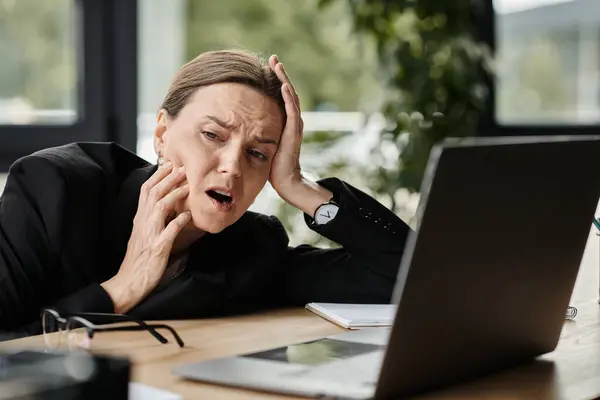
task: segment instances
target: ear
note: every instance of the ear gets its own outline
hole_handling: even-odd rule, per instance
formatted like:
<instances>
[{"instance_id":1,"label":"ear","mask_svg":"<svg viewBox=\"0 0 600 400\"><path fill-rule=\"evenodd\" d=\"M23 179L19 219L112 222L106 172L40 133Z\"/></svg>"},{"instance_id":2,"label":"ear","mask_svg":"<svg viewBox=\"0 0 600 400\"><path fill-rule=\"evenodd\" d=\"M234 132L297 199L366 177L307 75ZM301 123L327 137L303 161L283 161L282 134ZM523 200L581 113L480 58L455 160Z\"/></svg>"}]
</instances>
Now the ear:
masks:
<instances>
[{"instance_id":1,"label":"ear","mask_svg":"<svg viewBox=\"0 0 600 400\"><path fill-rule=\"evenodd\" d=\"M165 109L161 109L157 116L157 124L154 131L154 149L156 154L164 154L164 141L165 137L164 136L166 132L167 128L168 120L168 114Z\"/></svg>"}]
</instances>

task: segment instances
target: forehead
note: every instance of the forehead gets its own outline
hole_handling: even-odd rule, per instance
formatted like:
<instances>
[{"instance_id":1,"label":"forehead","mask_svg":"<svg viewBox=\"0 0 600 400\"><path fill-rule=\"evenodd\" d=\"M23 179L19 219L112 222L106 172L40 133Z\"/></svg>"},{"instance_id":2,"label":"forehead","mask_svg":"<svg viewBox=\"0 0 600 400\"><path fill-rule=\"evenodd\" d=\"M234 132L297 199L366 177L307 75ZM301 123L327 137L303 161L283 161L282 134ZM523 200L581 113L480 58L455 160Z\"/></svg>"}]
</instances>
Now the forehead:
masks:
<instances>
[{"instance_id":1,"label":"forehead","mask_svg":"<svg viewBox=\"0 0 600 400\"><path fill-rule=\"evenodd\" d=\"M283 128L282 120L283 116L275 100L246 85L235 83L220 83L203 87L198 89L185 107L189 115L197 119L201 119L209 114L236 125L243 125L249 128L259 128L265 132L269 131L280 134Z\"/></svg>"}]
</instances>

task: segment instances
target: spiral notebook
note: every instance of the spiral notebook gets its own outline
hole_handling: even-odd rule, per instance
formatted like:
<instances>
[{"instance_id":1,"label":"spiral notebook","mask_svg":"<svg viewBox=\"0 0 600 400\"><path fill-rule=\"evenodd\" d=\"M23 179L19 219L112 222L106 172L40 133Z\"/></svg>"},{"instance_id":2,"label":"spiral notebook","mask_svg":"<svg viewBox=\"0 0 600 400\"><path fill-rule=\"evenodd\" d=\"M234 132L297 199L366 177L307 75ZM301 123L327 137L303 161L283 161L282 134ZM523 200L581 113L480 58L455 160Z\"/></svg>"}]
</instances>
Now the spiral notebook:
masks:
<instances>
[{"instance_id":1,"label":"spiral notebook","mask_svg":"<svg viewBox=\"0 0 600 400\"><path fill-rule=\"evenodd\" d=\"M396 310L396 305L390 304L352 304L330 303L308 303L306 308L319 316L345 328L350 329L357 329L367 327L387 327L392 326Z\"/></svg>"}]
</instances>

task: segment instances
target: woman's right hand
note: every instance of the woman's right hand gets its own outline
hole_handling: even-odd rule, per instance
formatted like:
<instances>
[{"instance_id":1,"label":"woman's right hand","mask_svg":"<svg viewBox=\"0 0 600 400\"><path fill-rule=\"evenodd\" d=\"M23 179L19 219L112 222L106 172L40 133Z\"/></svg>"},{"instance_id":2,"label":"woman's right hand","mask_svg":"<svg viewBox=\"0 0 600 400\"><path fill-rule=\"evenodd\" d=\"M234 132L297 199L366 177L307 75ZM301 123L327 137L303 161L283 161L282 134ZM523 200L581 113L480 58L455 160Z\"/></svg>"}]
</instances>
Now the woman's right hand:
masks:
<instances>
[{"instance_id":1,"label":"woman's right hand","mask_svg":"<svg viewBox=\"0 0 600 400\"><path fill-rule=\"evenodd\" d=\"M162 166L142 185L138 205L138 209L133 222L133 227L124 260L115 276L101 285L112 299L116 313L126 313L144 299L157 285L165 271L174 241L179 233L191 219L191 215L189 211L184 212L169 221L175 210L176 205L188 196L189 188L187 184L182 184L186 179L184 168L174 168L170 163Z\"/></svg>"}]
</instances>

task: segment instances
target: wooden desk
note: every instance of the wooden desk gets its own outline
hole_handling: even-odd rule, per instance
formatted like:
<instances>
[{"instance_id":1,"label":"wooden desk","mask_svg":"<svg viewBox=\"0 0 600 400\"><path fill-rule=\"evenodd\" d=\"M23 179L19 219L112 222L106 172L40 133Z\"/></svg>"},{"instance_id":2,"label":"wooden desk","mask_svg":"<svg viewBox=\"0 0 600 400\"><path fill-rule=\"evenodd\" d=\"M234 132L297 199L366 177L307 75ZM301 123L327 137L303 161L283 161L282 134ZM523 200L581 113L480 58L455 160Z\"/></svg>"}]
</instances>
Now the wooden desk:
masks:
<instances>
[{"instance_id":1,"label":"wooden desk","mask_svg":"<svg viewBox=\"0 0 600 400\"><path fill-rule=\"evenodd\" d=\"M187 321L168 321L179 333L186 343L186 348L182 349L172 342L163 346L146 332L124 333L100 333L94 340L94 346L103 353L129 356L134 363L132 380L181 394L187 399L281 399L285 397L269 394L233 389L212 385L180 380L169 372L174 365L269 348L343 332L340 328L303 309L291 309L243 317ZM577 306L579 312L575 321L565 323L559 346L556 351L542 357L535 363L422 397L428 399L579 399L600 398L600 306L598 302L598 239L593 237L585 254L572 303ZM0 343L0 349L24 347L43 347L43 340L40 336Z\"/></svg>"}]
</instances>

